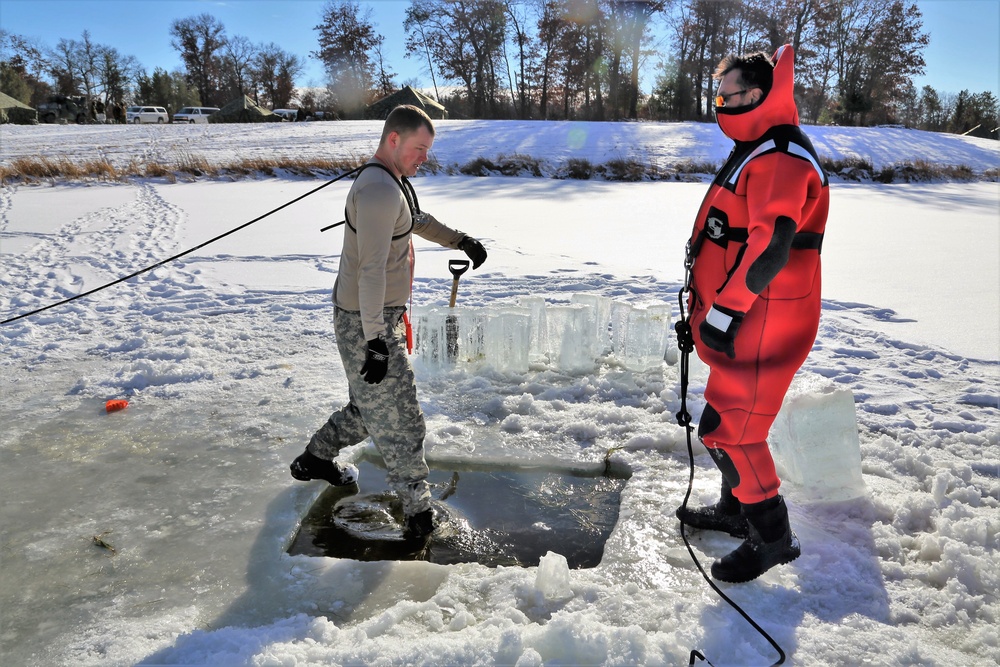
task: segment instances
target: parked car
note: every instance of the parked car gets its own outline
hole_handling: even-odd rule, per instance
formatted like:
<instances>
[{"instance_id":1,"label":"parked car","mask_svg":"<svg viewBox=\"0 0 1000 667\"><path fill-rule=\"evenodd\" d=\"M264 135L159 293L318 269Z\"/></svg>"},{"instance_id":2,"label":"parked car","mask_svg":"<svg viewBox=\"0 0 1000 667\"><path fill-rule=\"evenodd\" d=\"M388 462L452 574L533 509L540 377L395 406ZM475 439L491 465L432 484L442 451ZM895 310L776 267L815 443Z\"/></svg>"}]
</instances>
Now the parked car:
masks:
<instances>
[{"instance_id":1,"label":"parked car","mask_svg":"<svg viewBox=\"0 0 1000 667\"><path fill-rule=\"evenodd\" d=\"M173 116L173 122L178 123L207 123L209 115L219 110L219 108L211 107L184 107Z\"/></svg>"},{"instance_id":2,"label":"parked car","mask_svg":"<svg viewBox=\"0 0 1000 667\"><path fill-rule=\"evenodd\" d=\"M276 114L281 116L284 121L294 122L297 118L298 112L296 109L275 109L272 111Z\"/></svg>"},{"instance_id":3,"label":"parked car","mask_svg":"<svg viewBox=\"0 0 1000 667\"><path fill-rule=\"evenodd\" d=\"M161 124L169 122L169 116L164 107L152 106L133 106L126 109L126 122L138 124L141 123L156 123Z\"/></svg>"}]
</instances>

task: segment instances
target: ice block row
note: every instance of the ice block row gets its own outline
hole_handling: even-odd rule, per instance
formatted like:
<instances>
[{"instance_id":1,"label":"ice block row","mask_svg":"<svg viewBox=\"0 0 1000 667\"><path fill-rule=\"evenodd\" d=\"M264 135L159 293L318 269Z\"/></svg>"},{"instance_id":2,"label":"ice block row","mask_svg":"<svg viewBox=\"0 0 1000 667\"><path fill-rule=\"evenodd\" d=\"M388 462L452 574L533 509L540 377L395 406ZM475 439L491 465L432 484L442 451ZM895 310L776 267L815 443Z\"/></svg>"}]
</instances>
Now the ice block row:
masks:
<instances>
[{"instance_id":1,"label":"ice block row","mask_svg":"<svg viewBox=\"0 0 1000 667\"><path fill-rule=\"evenodd\" d=\"M541 296L520 297L516 305L479 307L433 308L416 312L414 318L415 352L421 364L431 369L462 364L483 364L506 372L526 372L531 364L542 364L567 373L584 373L593 371L602 360L614 361L632 371L648 371L660 368L673 341L670 304L660 302L641 304L632 304L592 294L573 294L569 303L549 303Z\"/></svg>"}]
</instances>

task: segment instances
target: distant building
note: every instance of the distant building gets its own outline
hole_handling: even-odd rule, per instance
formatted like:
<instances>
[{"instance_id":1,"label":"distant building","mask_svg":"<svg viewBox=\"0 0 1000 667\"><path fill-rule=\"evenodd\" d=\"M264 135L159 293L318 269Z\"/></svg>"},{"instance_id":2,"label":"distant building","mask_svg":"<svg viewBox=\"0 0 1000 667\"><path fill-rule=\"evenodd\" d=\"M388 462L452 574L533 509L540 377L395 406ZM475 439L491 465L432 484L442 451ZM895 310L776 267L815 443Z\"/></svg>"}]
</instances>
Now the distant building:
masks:
<instances>
[{"instance_id":1,"label":"distant building","mask_svg":"<svg viewBox=\"0 0 1000 667\"><path fill-rule=\"evenodd\" d=\"M4 93L0 92L0 123L29 124L37 122L37 111L31 107Z\"/></svg>"},{"instance_id":2,"label":"distant building","mask_svg":"<svg viewBox=\"0 0 1000 667\"><path fill-rule=\"evenodd\" d=\"M426 95L415 90L408 85L400 90L378 100L367 107L365 113L365 118L385 120L395 106L407 104L423 109L432 119L447 119L449 113L444 106Z\"/></svg>"},{"instance_id":3,"label":"distant building","mask_svg":"<svg viewBox=\"0 0 1000 667\"><path fill-rule=\"evenodd\" d=\"M258 105L244 95L233 100L217 111L208 116L209 123L244 123L267 122L280 122L282 117L269 110Z\"/></svg>"}]
</instances>

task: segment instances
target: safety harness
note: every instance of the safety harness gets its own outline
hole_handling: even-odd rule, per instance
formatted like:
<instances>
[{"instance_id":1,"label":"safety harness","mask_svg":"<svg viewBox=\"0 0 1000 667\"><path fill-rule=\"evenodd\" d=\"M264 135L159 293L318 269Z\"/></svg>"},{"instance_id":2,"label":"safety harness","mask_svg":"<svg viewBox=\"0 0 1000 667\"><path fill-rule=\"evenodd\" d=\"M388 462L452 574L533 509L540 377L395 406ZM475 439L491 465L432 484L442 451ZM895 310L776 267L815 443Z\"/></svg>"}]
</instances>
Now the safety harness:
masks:
<instances>
[{"instance_id":1,"label":"safety harness","mask_svg":"<svg viewBox=\"0 0 1000 667\"><path fill-rule=\"evenodd\" d=\"M412 232L414 221L421 212L415 191L408 179L404 176L398 179L389 168L379 162L369 162L343 175L359 174L369 167L378 167L387 173L399 187L405 197L411 216L411 226L406 232L393 236L391 240L397 240L404 237ZM345 220L321 228L319 232L324 232L339 226L346 224L353 232L357 233L355 226L350 222L345 204Z\"/></svg>"},{"instance_id":2,"label":"safety harness","mask_svg":"<svg viewBox=\"0 0 1000 667\"><path fill-rule=\"evenodd\" d=\"M361 174L366 168L376 167L386 172L399 187L407 203L411 218L411 225L405 232L392 236L392 241L404 238L411 234L417 217L421 213L417 196L412 185L406 177L396 178L395 174L386 166L378 162L368 162L351 173ZM414 343L414 337L408 313L412 308L412 286L414 278L414 252L412 238L409 244L409 254L411 273L411 283L409 308L403 312L403 318L405 329L407 350L408 354L412 354ZM321 233L345 223L352 232L357 233L357 229L351 222L345 205L345 219L321 229Z\"/></svg>"},{"instance_id":3,"label":"safety harness","mask_svg":"<svg viewBox=\"0 0 1000 667\"><path fill-rule=\"evenodd\" d=\"M743 171L752 160L763 155L779 152L809 162L819 175L825 187L828 183L828 178L821 166L817 155L811 143L797 125L781 125L771 129L754 142L738 143L714 180L713 185L735 192L740 177ZM712 206L707 213L705 223L695 238L688 244L686 262L692 265L707 240L726 249L729 243L746 244L749 236L748 228L731 227L724 211ZM823 234L814 232L797 232L793 237L791 250L822 250Z\"/></svg>"}]
</instances>

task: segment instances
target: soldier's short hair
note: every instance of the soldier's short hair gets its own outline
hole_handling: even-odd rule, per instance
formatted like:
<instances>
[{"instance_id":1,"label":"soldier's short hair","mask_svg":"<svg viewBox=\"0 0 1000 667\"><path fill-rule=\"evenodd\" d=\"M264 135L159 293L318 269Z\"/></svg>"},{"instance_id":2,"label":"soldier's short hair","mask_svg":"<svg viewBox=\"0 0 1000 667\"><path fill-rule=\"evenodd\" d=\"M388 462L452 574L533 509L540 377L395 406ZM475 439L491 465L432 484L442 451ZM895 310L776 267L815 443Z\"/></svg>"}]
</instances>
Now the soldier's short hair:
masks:
<instances>
[{"instance_id":1,"label":"soldier's short hair","mask_svg":"<svg viewBox=\"0 0 1000 667\"><path fill-rule=\"evenodd\" d=\"M386 119L380 140L383 144L391 132L395 132L402 137L417 130L422 126L427 128L432 137L436 133L431 118L421 109L413 105L398 105L391 111Z\"/></svg>"}]
</instances>

